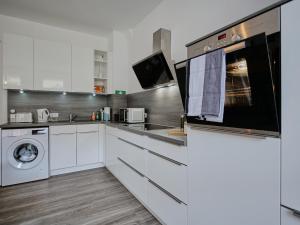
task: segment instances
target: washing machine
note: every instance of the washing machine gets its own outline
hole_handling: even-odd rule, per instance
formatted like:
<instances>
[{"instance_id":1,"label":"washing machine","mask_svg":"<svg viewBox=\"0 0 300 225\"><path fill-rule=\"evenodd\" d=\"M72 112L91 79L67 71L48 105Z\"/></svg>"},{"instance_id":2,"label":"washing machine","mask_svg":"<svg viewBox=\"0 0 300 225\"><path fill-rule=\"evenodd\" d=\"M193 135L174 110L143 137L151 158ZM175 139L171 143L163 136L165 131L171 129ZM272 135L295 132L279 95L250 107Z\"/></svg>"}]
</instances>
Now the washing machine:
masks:
<instances>
[{"instance_id":1,"label":"washing machine","mask_svg":"<svg viewBox=\"0 0 300 225\"><path fill-rule=\"evenodd\" d=\"M44 127L40 128L12 129L2 130L2 186L6 186L16 184L38 180L45 179L49 177L48 146L48 128Z\"/></svg>"}]
</instances>

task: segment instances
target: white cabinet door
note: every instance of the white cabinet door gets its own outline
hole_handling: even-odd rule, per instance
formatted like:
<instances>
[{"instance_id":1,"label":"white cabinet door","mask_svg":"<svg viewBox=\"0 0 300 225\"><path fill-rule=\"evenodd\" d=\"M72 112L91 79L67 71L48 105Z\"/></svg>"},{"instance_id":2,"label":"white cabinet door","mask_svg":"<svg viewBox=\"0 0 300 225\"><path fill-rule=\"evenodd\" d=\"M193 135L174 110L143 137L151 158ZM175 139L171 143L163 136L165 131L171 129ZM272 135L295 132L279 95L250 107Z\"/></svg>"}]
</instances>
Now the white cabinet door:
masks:
<instances>
[{"instance_id":1,"label":"white cabinet door","mask_svg":"<svg viewBox=\"0 0 300 225\"><path fill-rule=\"evenodd\" d=\"M296 21L300 21L300 1L292 1L282 6L282 23L281 27L282 37L282 58L282 118L282 204L291 208L300 210L300 163L299 138L300 122L299 118L300 112L300 107L298 98L299 92L300 75L299 58L297 54L300 50L299 42L300 26L295 24Z\"/></svg>"},{"instance_id":2,"label":"white cabinet door","mask_svg":"<svg viewBox=\"0 0 300 225\"><path fill-rule=\"evenodd\" d=\"M11 34L4 34L3 43L3 83L5 89L29 89L29 90L33 89L33 39L29 37L22 36Z\"/></svg>"},{"instance_id":3,"label":"white cabinet door","mask_svg":"<svg viewBox=\"0 0 300 225\"><path fill-rule=\"evenodd\" d=\"M76 165L76 133L72 133L68 134L54 134L50 135L50 166L50 170L54 170L68 168L77 166Z\"/></svg>"},{"instance_id":4,"label":"white cabinet door","mask_svg":"<svg viewBox=\"0 0 300 225\"><path fill-rule=\"evenodd\" d=\"M238 136L213 132L207 132L194 129L188 129L188 144L189 166L188 170L189 206L189 224L206 225L264 225L269 224L276 225L280 225L280 139L272 138L268 138L264 139Z\"/></svg>"},{"instance_id":5,"label":"white cabinet door","mask_svg":"<svg viewBox=\"0 0 300 225\"><path fill-rule=\"evenodd\" d=\"M94 88L94 51L93 49L85 48L74 46L72 46L72 92L85 92L92 93Z\"/></svg>"},{"instance_id":6,"label":"white cabinet door","mask_svg":"<svg viewBox=\"0 0 300 225\"><path fill-rule=\"evenodd\" d=\"M71 91L71 45L69 44L55 42L43 40L35 40L34 43L34 89L37 90L60 91Z\"/></svg>"},{"instance_id":7,"label":"white cabinet door","mask_svg":"<svg viewBox=\"0 0 300 225\"><path fill-rule=\"evenodd\" d=\"M90 164L97 163L99 158L99 136L98 132L92 131L91 132L79 133L77 133L77 165L86 165Z\"/></svg>"},{"instance_id":8,"label":"white cabinet door","mask_svg":"<svg viewBox=\"0 0 300 225\"><path fill-rule=\"evenodd\" d=\"M281 210L281 225L300 225L300 213L296 213L288 209L282 207Z\"/></svg>"}]
</instances>

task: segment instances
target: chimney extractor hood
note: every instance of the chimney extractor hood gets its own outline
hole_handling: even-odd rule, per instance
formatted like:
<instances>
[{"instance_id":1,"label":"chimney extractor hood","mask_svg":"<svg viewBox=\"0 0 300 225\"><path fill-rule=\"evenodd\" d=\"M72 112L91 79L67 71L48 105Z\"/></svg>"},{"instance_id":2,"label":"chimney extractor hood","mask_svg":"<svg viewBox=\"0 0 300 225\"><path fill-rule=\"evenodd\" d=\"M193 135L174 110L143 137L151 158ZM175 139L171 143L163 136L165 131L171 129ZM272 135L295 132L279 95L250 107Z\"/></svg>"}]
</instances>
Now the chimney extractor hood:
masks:
<instances>
[{"instance_id":1,"label":"chimney extractor hood","mask_svg":"<svg viewBox=\"0 0 300 225\"><path fill-rule=\"evenodd\" d=\"M153 34L153 54L142 60L138 62L132 66L135 73L143 89L149 89L161 86L166 86L174 83L173 73L173 69L171 61L171 31L161 28Z\"/></svg>"}]
</instances>

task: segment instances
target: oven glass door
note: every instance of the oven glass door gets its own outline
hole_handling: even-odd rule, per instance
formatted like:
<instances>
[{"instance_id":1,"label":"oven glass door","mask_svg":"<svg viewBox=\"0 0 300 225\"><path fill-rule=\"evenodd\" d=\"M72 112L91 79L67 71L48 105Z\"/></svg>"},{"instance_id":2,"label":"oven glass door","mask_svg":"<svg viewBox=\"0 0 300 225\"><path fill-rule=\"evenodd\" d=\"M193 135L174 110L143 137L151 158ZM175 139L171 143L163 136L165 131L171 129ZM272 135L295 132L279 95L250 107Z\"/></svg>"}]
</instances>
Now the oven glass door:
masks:
<instances>
[{"instance_id":1,"label":"oven glass door","mask_svg":"<svg viewBox=\"0 0 300 225\"><path fill-rule=\"evenodd\" d=\"M274 91L274 85L270 63L269 51L265 34L260 34L228 47L224 48L226 55L226 97L225 102L223 123L217 123L200 120L199 117L187 117L187 121L191 123L196 123L210 125L229 127L279 132L279 128ZM186 94L186 105L187 107L189 93L187 89ZM188 75L187 77L187 86L188 88Z\"/></svg>"}]
</instances>

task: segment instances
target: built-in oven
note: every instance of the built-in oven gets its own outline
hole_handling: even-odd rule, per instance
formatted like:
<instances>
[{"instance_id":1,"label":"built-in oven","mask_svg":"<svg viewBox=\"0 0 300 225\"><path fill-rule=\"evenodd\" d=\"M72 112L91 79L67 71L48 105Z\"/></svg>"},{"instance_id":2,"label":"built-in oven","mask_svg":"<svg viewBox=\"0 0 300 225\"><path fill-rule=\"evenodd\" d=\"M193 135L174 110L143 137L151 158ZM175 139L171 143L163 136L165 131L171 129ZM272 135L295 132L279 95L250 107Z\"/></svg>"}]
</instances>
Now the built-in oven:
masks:
<instances>
[{"instance_id":1,"label":"built-in oven","mask_svg":"<svg viewBox=\"0 0 300 225\"><path fill-rule=\"evenodd\" d=\"M225 100L223 122L220 123L207 121L204 117L198 116L187 116L188 123L194 124L206 127L231 130L256 134L260 134L274 136L280 135L281 97L280 48L280 9L276 8L268 12L235 25L231 27L200 40L194 42L188 45L188 60L175 64L177 78L186 114L188 115L189 87L189 70L190 60L218 49L223 48L226 54L226 67Z\"/></svg>"}]
</instances>

